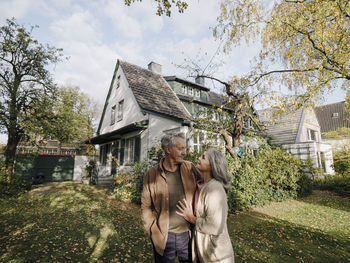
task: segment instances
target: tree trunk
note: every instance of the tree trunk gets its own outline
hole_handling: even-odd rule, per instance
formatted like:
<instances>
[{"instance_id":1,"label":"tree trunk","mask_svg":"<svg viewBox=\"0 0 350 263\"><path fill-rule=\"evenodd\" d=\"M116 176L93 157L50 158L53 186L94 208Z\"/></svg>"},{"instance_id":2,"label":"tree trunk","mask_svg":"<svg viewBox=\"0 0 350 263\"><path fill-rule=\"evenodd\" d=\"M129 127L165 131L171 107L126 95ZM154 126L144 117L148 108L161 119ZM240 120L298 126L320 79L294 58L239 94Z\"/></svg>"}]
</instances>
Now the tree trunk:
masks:
<instances>
[{"instance_id":1,"label":"tree trunk","mask_svg":"<svg viewBox=\"0 0 350 263\"><path fill-rule=\"evenodd\" d=\"M228 132L225 129L221 129L219 132L222 136L225 142L226 148L226 149L233 158L237 157L237 156L236 152L232 149L231 145L230 136Z\"/></svg>"},{"instance_id":2,"label":"tree trunk","mask_svg":"<svg viewBox=\"0 0 350 263\"><path fill-rule=\"evenodd\" d=\"M233 147L238 147L240 143L240 138L242 134L243 128L243 120L244 116L242 103L241 105L240 103L238 111L236 113L235 118L235 122L234 126L235 126L234 130L233 139Z\"/></svg>"},{"instance_id":3,"label":"tree trunk","mask_svg":"<svg viewBox=\"0 0 350 263\"><path fill-rule=\"evenodd\" d=\"M14 169L16 157L16 149L18 144L20 140L19 136L10 132L9 132L8 136L8 140L5 151L5 175L7 182L11 183L13 181Z\"/></svg>"}]
</instances>

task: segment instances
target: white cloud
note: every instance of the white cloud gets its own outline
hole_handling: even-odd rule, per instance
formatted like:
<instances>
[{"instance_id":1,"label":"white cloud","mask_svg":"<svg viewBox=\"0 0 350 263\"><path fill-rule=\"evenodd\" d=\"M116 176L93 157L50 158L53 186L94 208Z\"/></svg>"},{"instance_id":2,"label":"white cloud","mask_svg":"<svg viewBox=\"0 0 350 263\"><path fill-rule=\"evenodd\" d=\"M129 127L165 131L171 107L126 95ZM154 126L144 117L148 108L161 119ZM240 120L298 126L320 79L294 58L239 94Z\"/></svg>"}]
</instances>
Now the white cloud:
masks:
<instances>
[{"instance_id":1,"label":"white cloud","mask_svg":"<svg viewBox=\"0 0 350 263\"><path fill-rule=\"evenodd\" d=\"M65 41L72 41L89 42L89 43L93 42L97 42L102 37L97 28L97 22L95 18L91 15L89 11L85 10L85 11L74 13L68 18L63 18L59 20L54 22L51 26L52 31L55 33L57 39Z\"/></svg>"},{"instance_id":2,"label":"white cloud","mask_svg":"<svg viewBox=\"0 0 350 263\"><path fill-rule=\"evenodd\" d=\"M21 18L26 15L29 11L29 10L33 8L33 4L29 3L31 2L27 0L14 0L12 1L1 1L0 4L0 19L3 21L8 18L14 17L17 18Z\"/></svg>"},{"instance_id":3,"label":"white cloud","mask_svg":"<svg viewBox=\"0 0 350 263\"><path fill-rule=\"evenodd\" d=\"M125 6L123 2L120 2L112 0L108 0L102 11L111 21L114 27L114 32L110 32L118 37L136 39L142 39L145 34L152 33L158 33L162 30L163 26L163 18L159 17L154 14L155 8L149 2L145 1L141 3L135 3L130 7Z\"/></svg>"},{"instance_id":4,"label":"white cloud","mask_svg":"<svg viewBox=\"0 0 350 263\"><path fill-rule=\"evenodd\" d=\"M214 27L216 23L216 19L219 14L219 5L218 1L206 0L191 0L188 7L184 13L172 12L172 15L174 19L169 23L173 23L173 33L179 35L184 35L188 37L194 37L202 35L212 35L210 27Z\"/></svg>"}]
</instances>

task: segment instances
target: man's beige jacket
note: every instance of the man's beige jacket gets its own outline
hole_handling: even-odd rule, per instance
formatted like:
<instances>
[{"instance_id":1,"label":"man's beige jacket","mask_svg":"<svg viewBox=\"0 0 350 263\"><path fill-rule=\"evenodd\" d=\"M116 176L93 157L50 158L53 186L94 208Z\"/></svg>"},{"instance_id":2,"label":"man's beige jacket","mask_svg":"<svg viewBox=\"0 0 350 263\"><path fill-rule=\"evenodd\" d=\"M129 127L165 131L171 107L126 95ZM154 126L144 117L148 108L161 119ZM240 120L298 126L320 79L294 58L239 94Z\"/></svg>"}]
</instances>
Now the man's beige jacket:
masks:
<instances>
[{"instance_id":1,"label":"man's beige jacket","mask_svg":"<svg viewBox=\"0 0 350 263\"><path fill-rule=\"evenodd\" d=\"M151 168L146 174L144 178L143 189L141 201L142 201L141 207L144 226L152 241L155 249L160 255L163 255L168 235L169 221L169 207L168 186L166 180L165 172L163 166L163 158L159 164ZM184 188L185 198L191 205L196 187L196 174L198 174L197 170L191 162L185 161L180 165L180 172L182 181Z\"/></svg>"}]
</instances>

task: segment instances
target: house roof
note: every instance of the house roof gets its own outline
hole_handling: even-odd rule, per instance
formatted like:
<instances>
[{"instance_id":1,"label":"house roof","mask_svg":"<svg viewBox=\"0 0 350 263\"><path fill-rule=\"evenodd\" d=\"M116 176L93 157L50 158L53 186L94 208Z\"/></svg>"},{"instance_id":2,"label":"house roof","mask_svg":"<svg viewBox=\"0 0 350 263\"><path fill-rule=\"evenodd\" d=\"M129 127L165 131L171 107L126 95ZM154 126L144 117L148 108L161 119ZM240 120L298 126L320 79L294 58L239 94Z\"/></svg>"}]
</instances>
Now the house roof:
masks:
<instances>
[{"instance_id":1,"label":"house roof","mask_svg":"<svg viewBox=\"0 0 350 263\"><path fill-rule=\"evenodd\" d=\"M202 90L208 91L210 90L209 88L198 83L187 80L176 76L164 76L164 79L168 81L176 81L181 82L185 84L192 85L190 86L196 87Z\"/></svg>"},{"instance_id":2,"label":"house roof","mask_svg":"<svg viewBox=\"0 0 350 263\"><path fill-rule=\"evenodd\" d=\"M269 109L258 110L257 112L259 117L259 121L266 126L266 131L268 135L272 137L271 143L276 144L290 144L295 143L298 134L299 128L304 112L305 111L301 108L291 113L284 114L278 117L273 114L277 114L277 109L273 108L267 108Z\"/></svg>"},{"instance_id":3,"label":"house roof","mask_svg":"<svg viewBox=\"0 0 350 263\"><path fill-rule=\"evenodd\" d=\"M315 108L316 115L321 128L321 132L323 133L325 132L334 131L342 127L350 128L350 114L345 112L345 101L340 102L321 106Z\"/></svg>"},{"instance_id":4,"label":"house roof","mask_svg":"<svg viewBox=\"0 0 350 263\"><path fill-rule=\"evenodd\" d=\"M179 99L162 76L147 69L119 60L120 65L132 90L137 102L142 109L148 111L166 115L172 117L184 120L190 120L191 117L184 107Z\"/></svg>"}]
</instances>

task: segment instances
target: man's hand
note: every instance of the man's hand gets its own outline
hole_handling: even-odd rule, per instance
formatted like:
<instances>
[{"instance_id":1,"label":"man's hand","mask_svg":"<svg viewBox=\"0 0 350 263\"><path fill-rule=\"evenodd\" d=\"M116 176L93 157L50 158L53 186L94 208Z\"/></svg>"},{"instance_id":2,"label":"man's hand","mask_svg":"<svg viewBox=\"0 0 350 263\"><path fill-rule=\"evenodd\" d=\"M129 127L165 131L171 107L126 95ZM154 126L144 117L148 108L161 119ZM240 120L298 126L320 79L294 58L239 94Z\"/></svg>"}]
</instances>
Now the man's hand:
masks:
<instances>
[{"instance_id":1,"label":"man's hand","mask_svg":"<svg viewBox=\"0 0 350 263\"><path fill-rule=\"evenodd\" d=\"M196 218L193 213L192 205L185 200L187 199L183 199L178 202L177 207L179 211L176 211L177 214L183 217L189 222L193 224L197 223L196 222Z\"/></svg>"}]
</instances>

